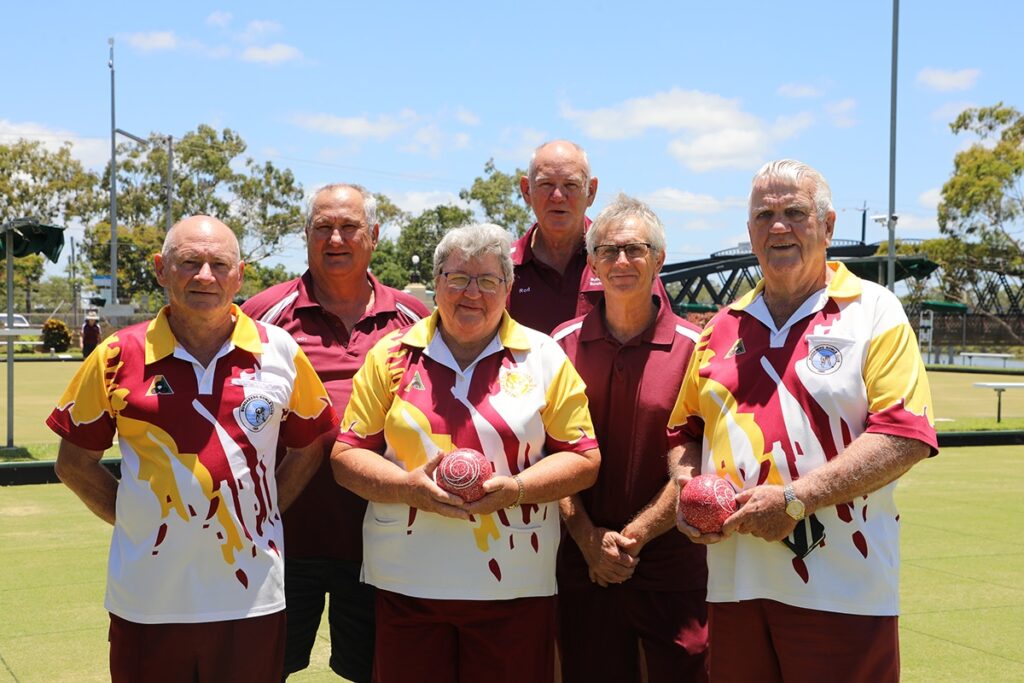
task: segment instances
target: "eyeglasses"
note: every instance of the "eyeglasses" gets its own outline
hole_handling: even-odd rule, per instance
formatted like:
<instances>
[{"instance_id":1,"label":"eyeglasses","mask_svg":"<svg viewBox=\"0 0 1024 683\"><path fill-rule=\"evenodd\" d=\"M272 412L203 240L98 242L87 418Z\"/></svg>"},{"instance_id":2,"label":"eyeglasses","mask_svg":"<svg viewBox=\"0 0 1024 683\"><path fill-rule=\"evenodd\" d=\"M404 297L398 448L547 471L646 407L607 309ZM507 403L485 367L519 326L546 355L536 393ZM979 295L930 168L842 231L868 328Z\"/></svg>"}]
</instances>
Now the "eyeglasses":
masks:
<instances>
[{"instance_id":1,"label":"eyeglasses","mask_svg":"<svg viewBox=\"0 0 1024 683\"><path fill-rule=\"evenodd\" d=\"M632 260L644 258L651 251L652 247L651 243L638 242L620 245L612 244L595 245L593 252L596 257L602 260L611 261L617 260L620 252L625 252L628 259Z\"/></svg>"},{"instance_id":2,"label":"eyeglasses","mask_svg":"<svg viewBox=\"0 0 1024 683\"><path fill-rule=\"evenodd\" d=\"M454 291L463 291L467 289L472 281L476 281L479 291L490 294L496 293L501 285L505 283L506 279L494 275L486 274L475 276L471 276L463 273L453 272L445 272L440 274L446 278L447 286Z\"/></svg>"}]
</instances>

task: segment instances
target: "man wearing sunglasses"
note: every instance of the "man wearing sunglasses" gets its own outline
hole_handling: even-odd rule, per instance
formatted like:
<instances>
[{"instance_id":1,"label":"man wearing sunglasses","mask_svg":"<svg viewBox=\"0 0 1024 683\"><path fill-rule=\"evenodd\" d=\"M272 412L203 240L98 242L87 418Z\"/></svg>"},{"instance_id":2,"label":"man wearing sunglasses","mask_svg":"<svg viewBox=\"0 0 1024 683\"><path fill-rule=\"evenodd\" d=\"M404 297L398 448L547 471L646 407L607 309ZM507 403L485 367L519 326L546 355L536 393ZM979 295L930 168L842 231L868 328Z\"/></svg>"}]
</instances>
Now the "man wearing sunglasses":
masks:
<instances>
[{"instance_id":1,"label":"man wearing sunglasses","mask_svg":"<svg viewBox=\"0 0 1024 683\"><path fill-rule=\"evenodd\" d=\"M584 239L590 221L585 214L596 198L598 179L592 176L586 152L577 144L564 140L555 140L544 144L536 149L529 165L528 174L520 178L520 191L534 212L537 222L511 247L516 279L509 295L508 310L514 320L548 334L563 322L589 312L603 296L601 279L588 267ZM654 292L668 300L660 279L655 278Z\"/></svg>"}]
</instances>

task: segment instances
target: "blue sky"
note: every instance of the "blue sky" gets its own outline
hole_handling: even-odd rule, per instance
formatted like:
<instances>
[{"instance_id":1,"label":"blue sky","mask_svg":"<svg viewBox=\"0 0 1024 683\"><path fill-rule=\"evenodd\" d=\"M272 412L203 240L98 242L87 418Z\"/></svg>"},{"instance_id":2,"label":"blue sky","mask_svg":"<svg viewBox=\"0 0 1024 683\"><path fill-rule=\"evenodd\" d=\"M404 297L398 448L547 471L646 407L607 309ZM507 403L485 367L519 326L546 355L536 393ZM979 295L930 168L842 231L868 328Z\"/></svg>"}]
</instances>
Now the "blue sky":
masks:
<instances>
[{"instance_id":1,"label":"blue sky","mask_svg":"<svg viewBox=\"0 0 1024 683\"><path fill-rule=\"evenodd\" d=\"M68 139L83 162L99 170L109 157L110 102L107 37L116 38L117 126L142 136L152 131L179 136L203 123L235 129L249 143L248 155L290 168L308 190L328 181L360 182L413 212L458 197L492 156L502 171L526 166L532 147L553 137L568 137L586 147L600 185L592 216L620 190L653 204L668 230L668 262L701 257L744 240L749 177L769 158L794 157L815 165L829 179L838 211L837 238L860 239L860 208L866 201L869 215L887 212L892 4L881 0L858 2L687 2L585 3L381 2L241 3L39 2L4 3L0 37L0 143L22 136L56 146ZM900 21L896 204L902 238L936 236L935 207L957 151L972 141L952 135L947 125L962 108L1003 102L1024 108L1019 46L1023 7L1012 0L941 1L903 0ZM297 240L279 258L292 269L302 269L303 249ZM868 241L884 239L884 227L868 221Z\"/></svg>"}]
</instances>

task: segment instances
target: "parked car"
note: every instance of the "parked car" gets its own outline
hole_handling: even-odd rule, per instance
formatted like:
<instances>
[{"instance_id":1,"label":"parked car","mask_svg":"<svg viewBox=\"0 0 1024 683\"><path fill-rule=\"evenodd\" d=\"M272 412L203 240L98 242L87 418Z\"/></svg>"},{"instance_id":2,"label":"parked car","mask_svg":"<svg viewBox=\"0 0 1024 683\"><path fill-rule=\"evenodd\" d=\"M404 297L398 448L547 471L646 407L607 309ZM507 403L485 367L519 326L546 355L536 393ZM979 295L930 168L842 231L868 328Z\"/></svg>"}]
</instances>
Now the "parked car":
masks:
<instances>
[{"instance_id":1,"label":"parked car","mask_svg":"<svg viewBox=\"0 0 1024 683\"><path fill-rule=\"evenodd\" d=\"M13 325L10 327L17 328L27 328L32 327L24 315L16 313L12 315ZM7 313L0 313L0 327L5 328L9 327L8 322Z\"/></svg>"}]
</instances>

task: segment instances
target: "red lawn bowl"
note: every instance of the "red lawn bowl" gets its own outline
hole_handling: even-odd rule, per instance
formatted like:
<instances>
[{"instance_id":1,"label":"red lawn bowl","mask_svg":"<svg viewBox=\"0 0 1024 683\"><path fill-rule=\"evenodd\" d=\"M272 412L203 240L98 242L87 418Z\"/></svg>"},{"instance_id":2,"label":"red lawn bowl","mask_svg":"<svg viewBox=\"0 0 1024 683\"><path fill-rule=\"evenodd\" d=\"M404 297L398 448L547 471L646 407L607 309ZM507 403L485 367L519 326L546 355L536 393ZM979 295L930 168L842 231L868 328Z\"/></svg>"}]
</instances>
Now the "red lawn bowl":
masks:
<instances>
[{"instance_id":1,"label":"red lawn bowl","mask_svg":"<svg viewBox=\"0 0 1024 683\"><path fill-rule=\"evenodd\" d=\"M730 483L716 474L704 474L693 478L686 484L680 493L680 506L687 523L704 533L717 533L721 531L724 521L736 510L735 491Z\"/></svg>"},{"instance_id":2,"label":"red lawn bowl","mask_svg":"<svg viewBox=\"0 0 1024 683\"><path fill-rule=\"evenodd\" d=\"M442 460L435 472L435 481L443 489L461 498L467 502L474 502L484 496L483 484L493 476L493 469L490 463L483 454L473 449L461 448L447 454Z\"/></svg>"}]
</instances>

